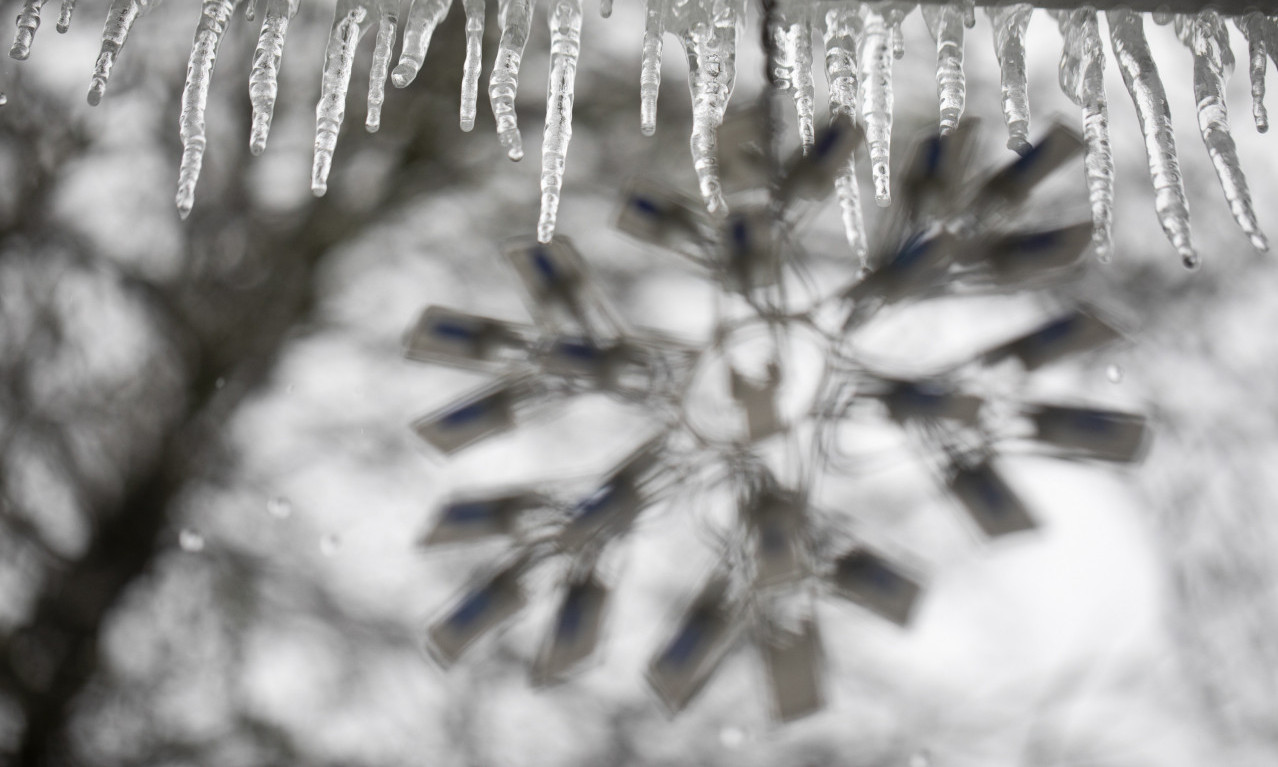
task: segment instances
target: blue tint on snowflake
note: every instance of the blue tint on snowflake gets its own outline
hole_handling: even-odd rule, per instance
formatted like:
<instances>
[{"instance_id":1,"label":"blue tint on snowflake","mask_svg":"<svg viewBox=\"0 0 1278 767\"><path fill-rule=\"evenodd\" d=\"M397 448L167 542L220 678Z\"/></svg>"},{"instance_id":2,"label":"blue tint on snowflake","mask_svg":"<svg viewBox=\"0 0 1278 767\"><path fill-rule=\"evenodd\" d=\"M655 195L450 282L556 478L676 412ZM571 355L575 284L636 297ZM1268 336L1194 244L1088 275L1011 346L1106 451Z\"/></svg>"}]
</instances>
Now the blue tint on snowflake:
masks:
<instances>
[{"instance_id":1,"label":"blue tint on snowflake","mask_svg":"<svg viewBox=\"0 0 1278 767\"><path fill-rule=\"evenodd\" d=\"M659 218L664 214L656 202L647 197L636 195L630 199L632 207L644 214L654 218Z\"/></svg>"},{"instance_id":2,"label":"blue tint on snowflake","mask_svg":"<svg viewBox=\"0 0 1278 767\"><path fill-rule=\"evenodd\" d=\"M577 359L585 361L594 361L598 359L602 356L603 350L587 341L581 340L568 340L560 342L557 346L558 350L568 356Z\"/></svg>"},{"instance_id":3,"label":"blue tint on snowflake","mask_svg":"<svg viewBox=\"0 0 1278 767\"><path fill-rule=\"evenodd\" d=\"M678 635L661 657L660 664L680 666L688 662L700 647L707 635L708 616L699 612L691 616Z\"/></svg>"},{"instance_id":4,"label":"blue tint on snowflake","mask_svg":"<svg viewBox=\"0 0 1278 767\"><path fill-rule=\"evenodd\" d=\"M447 521L460 524L470 524L486 522L493 517L497 505L489 502L463 502L448 506L445 511L444 517Z\"/></svg>"},{"instance_id":5,"label":"blue tint on snowflake","mask_svg":"<svg viewBox=\"0 0 1278 767\"><path fill-rule=\"evenodd\" d=\"M538 246L531 254L534 265L547 283L553 283L559 280L558 272L553 262L547 249Z\"/></svg>"},{"instance_id":6,"label":"blue tint on snowflake","mask_svg":"<svg viewBox=\"0 0 1278 767\"><path fill-rule=\"evenodd\" d=\"M597 490L589 497L577 505L575 520L583 520L591 517L606 509L611 500L616 496L617 486L615 482L609 482Z\"/></svg>"},{"instance_id":7,"label":"blue tint on snowflake","mask_svg":"<svg viewBox=\"0 0 1278 767\"><path fill-rule=\"evenodd\" d=\"M492 606L491 584L472 592L458 607L448 621L448 625L455 629L463 629L472 624L481 617Z\"/></svg>"},{"instance_id":8,"label":"blue tint on snowflake","mask_svg":"<svg viewBox=\"0 0 1278 767\"><path fill-rule=\"evenodd\" d=\"M586 608L585 604L588 594L587 588L580 585L575 585L569 589L557 621L556 632L557 637L565 641L570 641L579 633Z\"/></svg>"},{"instance_id":9,"label":"blue tint on snowflake","mask_svg":"<svg viewBox=\"0 0 1278 767\"><path fill-rule=\"evenodd\" d=\"M460 340L473 340L476 335L476 329L445 320L441 320L435 324L434 331L438 336Z\"/></svg>"},{"instance_id":10,"label":"blue tint on snowflake","mask_svg":"<svg viewBox=\"0 0 1278 767\"><path fill-rule=\"evenodd\" d=\"M484 400L463 406L447 414L441 419L441 423L449 427L459 427L484 417L489 411L491 404L488 400Z\"/></svg>"}]
</instances>

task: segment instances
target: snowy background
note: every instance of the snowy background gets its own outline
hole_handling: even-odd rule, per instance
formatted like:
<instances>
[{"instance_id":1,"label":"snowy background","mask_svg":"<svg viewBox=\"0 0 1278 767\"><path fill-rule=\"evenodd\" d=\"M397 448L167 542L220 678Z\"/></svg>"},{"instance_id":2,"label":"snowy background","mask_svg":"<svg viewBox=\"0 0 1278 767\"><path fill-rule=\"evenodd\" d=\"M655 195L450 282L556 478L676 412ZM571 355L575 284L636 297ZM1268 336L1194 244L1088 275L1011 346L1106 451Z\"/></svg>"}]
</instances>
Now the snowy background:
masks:
<instances>
[{"instance_id":1,"label":"snowy background","mask_svg":"<svg viewBox=\"0 0 1278 767\"><path fill-rule=\"evenodd\" d=\"M184 1L162 6L138 25L100 108L83 105L103 8L87 1L68 36L43 29L28 63L0 62L0 257L0 750L24 764L305 765L849 764L854 765L1273 765L1278 752L1278 567L1273 565L1278 351L1278 274L1234 226L1195 128L1189 54L1167 27L1146 26L1171 100L1203 270L1185 272L1155 220L1142 140L1113 62L1107 75L1118 178L1114 261L1092 266L1076 293L1124 318L1133 341L1071 364L1060 380L1076 395L1150 412L1158 437L1143 467L1130 471L1022 459L1010 476L1046 525L1037 533L984 546L962 526L951 502L906 469L849 490L842 502L928 572L929 590L915 624L903 631L842 604L822 607L828 708L787 727L769 723L759 661L749 648L735 654L685 714L669 720L641 679L645 664L711 560L683 531L677 498L639 525L626 547L601 660L574 681L534 691L525 672L548 612L543 604L444 674L420 651L423 629L492 550L427 553L415 546L437 500L460 487L597 473L644 436L645 415L591 400L498 444L443 463L414 438L406 423L479 383L479 376L404 362L400 336L427 303L521 321L524 303L497 244L534 228L547 43L543 20L534 22L518 104L529 159L506 161L484 102L473 135L456 130L457 86L463 47L460 6L441 27L418 83L389 93L381 133L362 134L365 47L327 197L317 203L308 191L315 104L330 9L304 5L289 41L272 141L260 159L247 155L247 77L255 35L237 21L223 47L209 112L209 155L190 221L175 216L177 103L195 9ZM711 288L681 262L637 245L608 229L620 181L640 167L692 191L685 65L669 40L656 137L639 136L638 77L641 7L622 0L608 21L588 9L560 231L576 240L629 320L692 337L705 331ZM897 137L910 137L935 120L934 44L917 14L905 21L907 57L896 65ZM889 343L908 356L962 318L975 336L1028 315L1014 297L901 313ZM1245 73L1231 79L1228 104L1263 228L1278 220L1278 154L1251 127ZM990 30L983 13L968 37L969 115L985 120L986 165L1006 161ZM1029 32L1031 103L1036 120L1078 112L1055 85L1060 40L1053 21L1037 15ZM822 217L804 239L832 270L845 253L836 217ZM752 45L740 55L738 97L758 91L763 56Z\"/></svg>"}]
</instances>

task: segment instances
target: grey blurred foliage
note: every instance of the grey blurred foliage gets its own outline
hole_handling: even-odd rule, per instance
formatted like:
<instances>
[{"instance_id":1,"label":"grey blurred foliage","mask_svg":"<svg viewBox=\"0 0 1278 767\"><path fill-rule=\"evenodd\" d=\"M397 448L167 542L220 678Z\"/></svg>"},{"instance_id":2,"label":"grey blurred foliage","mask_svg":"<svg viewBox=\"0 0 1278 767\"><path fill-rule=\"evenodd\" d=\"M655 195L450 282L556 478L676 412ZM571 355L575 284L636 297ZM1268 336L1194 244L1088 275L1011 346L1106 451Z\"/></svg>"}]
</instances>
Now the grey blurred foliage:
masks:
<instances>
[{"instance_id":1,"label":"grey blurred foliage","mask_svg":"<svg viewBox=\"0 0 1278 767\"><path fill-rule=\"evenodd\" d=\"M432 45L425 78L389 95L380 133L361 137L357 107L338 151L330 195L315 201L306 188L319 56L330 18L304 5L293 32L275 133L263 159L249 161L246 82L251 36L227 37L211 101L209 159L190 221L179 225L168 197L176 174L176 102L194 7L172 2L137 27L103 108L88 112L79 91L10 66L0 129L0 762L18 765L392 765L846 764L864 766L1273 764L1278 755L1278 566L1274 565L1275 341L1277 275L1269 262L1243 254L1230 224L1211 229L1213 190L1201 191L1205 270L1188 276L1167 259L1145 198L1119 209L1117 261L1080 287L1088 299L1124 309L1139 333L1122 359L1125 386L1158 414L1159 439L1132 492L1065 473L1052 488L1071 487L1053 511L1062 526L1099 492L1104 512L1125 519L1128 551L1087 560L1099 542L1084 540L1035 569L1036 547L951 555L937 574L935 629L910 638L855 614L822 615L831 662L829 711L784 729L769 725L751 658L734 657L692 710L670 722L641 687L638 670L671 607L690 590L696 569L669 554L622 593L606 660L580 680L546 690L529 689L524 668L538 629L521 624L445 676L418 651L423 620L452 594L475 561L459 553L425 559L411 547L429 507L449 484L537 476L547 462L575 471L625 447L621 435L600 433L591 410L546 426L516 453L487 454L444 473L413 441L404 423L476 383L464 373L417 370L399 360L399 335L422 305L434 302L519 320L523 310L494 244L536 222L535 161L506 165L483 107L474 136L456 132L456 76L462 64L461 7L455 8ZM604 230L617 182L639 166L691 188L686 152L687 103L679 87L667 87L656 141L639 139L635 46L582 65L562 230L581 242L625 312L679 325L708 294L680 269ZM1090 618L1089 633L1066 647L1056 640L1071 618L1037 627L1015 612L1062 598L1100 598L1111 589L1146 601L1113 602ZM540 122L545 36L536 24L519 108L525 124ZM932 119L931 81L905 64L901 82L920 100L897 106L902 135ZM1017 584L1090 569L1102 573L1101 586L1017 594ZM930 523L934 509L905 513L900 496L861 496L902 528ZM1121 184L1143 172L1135 138L1119 148ZM997 92L990 70L973 67L973 103ZM824 259L838 260L838 230L813 234ZM1276 186L1257 183L1261 220L1273 219ZM1111 390L1101 362L1072 383ZM61 55L48 34L31 62Z\"/></svg>"}]
</instances>

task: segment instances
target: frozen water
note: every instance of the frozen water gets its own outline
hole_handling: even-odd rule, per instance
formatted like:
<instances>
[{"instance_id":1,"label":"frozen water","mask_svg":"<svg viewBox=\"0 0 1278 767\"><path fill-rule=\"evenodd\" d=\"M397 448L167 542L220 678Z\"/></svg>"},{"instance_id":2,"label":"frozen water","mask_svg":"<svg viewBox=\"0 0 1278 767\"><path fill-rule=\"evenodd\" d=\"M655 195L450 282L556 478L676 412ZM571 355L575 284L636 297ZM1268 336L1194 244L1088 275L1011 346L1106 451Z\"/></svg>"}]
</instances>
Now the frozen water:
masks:
<instances>
[{"instance_id":1,"label":"frozen water","mask_svg":"<svg viewBox=\"0 0 1278 767\"><path fill-rule=\"evenodd\" d=\"M461 88L460 115L460 129L468 132L474 129L479 78L482 65L482 49L486 4L484 0L462 0L466 18L466 51Z\"/></svg>"},{"instance_id":2,"label":"frozen water","mask_svg":"<svg viewBox=\"0 0 1278 767\"><path fill-rule=\"evenodd\" d=\"M1100 260L1109 259L1112 243L1114 167L1109 134L1109 119L1104 83L1105 58L1096 11L1085 8L1072 11L1053 11L1063 38L1063 46L1059 72L1061 90L1082 109L1085 145L1085 170L1093 224L1093 249Z\"/></svg>"},{"instance_id":3,"label":"frozen water","mask_svg":"<svg viewBox=\"0 0 1278 767\"><path fill-rule=\"evenodd\" d=\"M518 127L515 103L521 60L530 30L531 20L531 0L500 0L499 21L501 32L497 54L489 82L489 96L491 108L496 122L498 137L511 160L517 161L523 158L521 134Z\"/></svg>"},{"instance_id":4,"label":"frozen water","mask_svg":"<svg viewBox=\"0 0 1278 767\"><path fill-rule=\"evenodd\" d=\"M316 111L316 128L311 187L315 196L322 196L327 191L327 181L337 140L345 115L345 103L353 66L355 50L367 26L368 7L358 0L340 0L326 51L326 60L323 74L320 99Z\"/></svg>"},{"instance_id":5,"label":"frozen water","mask_svg":"<svg viewBox=\"0 0 1278 767\"><path fill-rule=\"evenodd\" d=\"M288 26L298 7L298 0L265 0L266 8L249 78L249 91L252 114L250 133L250 152L258 156L265 148L271 124L278 91L278 75Z\"/></svg>"},{"instance_id":6,"label":"frozen water","mask_svg":"<svg viewBox=\"0 0 1278 767\"><path fill-rule=\"evenodd\" d=\"M726 213L727 208L718 174L718 165L716 156L717 128L721 123L735 83L735 66L737 26L740 11L734 2L715 0L707 9L694 2L687 2L673 9L668 26L680 39L688 59L689 69L689 86L692 98L693 124L690 144L694 167L704 202L712 215L720 216Z\"/></svg>"},{"instance_id":7,"label":"frozen water","mask_svg":"<svg viewBox=\"0 0 1278 767\"><path fill-rule=\"evenodd\" d=\"M859 4L849 4L825 11L823 35L825 50L826 75L829 93L829 109L832 117L843 115L856 121L859 111L859 75L858 54L862 24ZM836 195L840 205L845 234L855 257L862 266L865 262L867 244L854 154L835 181Z\"/></svg>"},{"instance_id":8,"label":"frozen water","mask_svg":"<svg viewBox=\"0 0 1278 767\"><path fill-rule=\"evenodd\" d=\"M876 204L884 208L891 204L890 179L890 148L893 113L892 57L887 26L883 16L871 7L866 5L859 57L861 68L861 109L869 153Z\"/></svg>"},{"instance_id":9,"label":"frozen water","mask_svg":"<svg viewBox=\"0 0 1278 767\"><path fill-rule=\"evenodd\" d=\"M403 44L400 59L392 74L392 81L397 88L404 88L413 81L424 62L433 32L446 15L451 5L452 0L414 0L410 8L403 36Z\"/></svg>"},{"instance_id":10,"label":"frozen water","mask_svg":"<svg viewBox=\"0 0 1278 767\"><path fill-rule=\"evenodd\" d=\"M966 93L966 82L963 64L964 26L965 8L952 5L924 5L921 11L930 32L937 44L937 73L936 78L939 103L940 134L947 135L956 129L965 109Z\"/></svg>"},{"instance_id":11,"label":"frozen water","mask_svg":"<svg viewBox=\"0 0 1278 767\"><path fill-rule=\"evenodd\" d=\"M112 68L126 41L133 24L144 14L163 0L112 0L103 29L100 52L95 65L87 98L89 104L95 106L99 104L105 92Z\"/></svg>"},{"instance_id":12,"label":"frozen water","mask_svg":"<svg viewBox=\"0 0 1278 767\"><path fill-rule=\"evenodd\" d=\"M665 0L647 0L645 14L645 29L642 46L640 93L641 133L648 136L654 135L656 128L657 101L661 78L661 61L665 23Z\"/></svg>"},{"instance_id":13,"label":"frozen water","mask_svg":"<svg viewBox=\"0 0 1278 767\"><path fill-rule=\"evenodd\" d=\"M986 8L993 27L995 48L1001 72L1001 91L1002 107L1009 134L1007 147L1020 154L1025 154L1030 148L1028 137L1030 115L1029 111L1025 54L1025 35L1033 5L1023 4Z\"/></svg>"},{"instance_id":14,"label":"frozen water","mask_svg":"<svg viewBox=\"0 0 1278 767\"><path fill-rule=\"evenodd\" d=\"M553 238L565 167L566 156L572 133L572 114L575 80L579 52L582 20L582 0L555 0L550 13L551 49L551 62L547 96L547 106L542 151L541 194L541 209L537 230L538 240L548 242Z\"/></svg>"},{"instance_id":15,"label":"frozen water","mask_svg":"<svg viewBox=\"0 0 1278 767\"><path fill-rule=\"evenodd\" d=\"M205 119L209 90L218 50L230 18L233 13L235 0L204 0L201 17L196 30L181 101L180 134L183 150L180 163L176 204L180 216L185 219L192 209L195 189L200 174L206 144Z\"/></svg>"}]
</instances>

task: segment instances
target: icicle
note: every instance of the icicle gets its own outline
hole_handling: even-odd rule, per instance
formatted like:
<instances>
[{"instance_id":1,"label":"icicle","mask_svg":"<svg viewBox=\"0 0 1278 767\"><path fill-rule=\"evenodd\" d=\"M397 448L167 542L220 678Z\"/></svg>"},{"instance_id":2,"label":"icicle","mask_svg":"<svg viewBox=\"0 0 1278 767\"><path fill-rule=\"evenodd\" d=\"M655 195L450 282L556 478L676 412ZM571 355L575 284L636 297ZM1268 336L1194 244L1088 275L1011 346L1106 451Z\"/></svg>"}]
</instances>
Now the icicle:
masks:
<instances>
[{"instance_id":1,"label":"icicle","mask_svg":"<svg viewBox=\"0 0 1278 767\"><path fill-rule=\"evenodd\" d=\"M358 0L340 0L326 51L326 60L322 80L321 96L317 106L315 143L311 187L317 197L325 194L334 151L345 114L345 102L353 67L355 50L364 31L364 23L368 16L368 9Z\"/></svg>"},{"instance_id":2,"label":"icicle","mask_svg":"<svg viewBox=\"0 0 1278 767\"><path fill-rule=\"evenodd\" d=\"M1008 148L1022 155L1030 148L1028 136L1030 114L1028 100L1025 55L1025 32L1034 6L1022 3L1003 7L989 7L987 11L993 27L995 48L1001 71L1001 94L1003 111L1009 133Z\"/></svg>"},{"instance_id":3,"label":"icicle","mask_svg":"<svg viewBox=\"0 0 1278 767\"><path fill-rule=\"evenodd\" d=\"M435 29L448 13L452 0L414 0L410 8L404 32L400 59L392 74L392 81L397 88L404 88L413 81L424 62L431 37Z\"/></svg>"},{"instance_id":4,"label":"icicle","mask_svg":"<svg viewBox=\"0 0 1278 767\"><path fill-rule=\"evenodd\" d=\"M35 33L41 22L41 12L46 0L24 0L22 7L17 18L15 38L10 51L10 57L17 60L24 60L28 58Z\"/></svg>"},{"instance_id":5,"label":"icicle","mask_svg":"<svg viewBox=\"0 0 1278 767\"><path fill-rule=\"evenodd\" d=\"M661 60L663 40L665 29L665 0L647 0L646 7L645 34L643 39L640 86L641 108L641 131L646 137L655 134L656 122L657 101L661 78Z\"/></svg>"},{"instance_id":6,"label":"icicle","mask_svg":"<svg viewBox=\"0 0 1278 767\"><path fill-rule=\"evenodd\" d=\"M861 106L869 153L876 202L881 208L891 204L890 179L890 145L893 114L892 61L887 31L883 17L873 8L866 6L860 55L862 99Z\"/></svg>"},{"instance_id":7,"label":"icicle","mask_svg":"<svg viewBox=\"0 0 1278 767\"><path fill-rule=\"evenodd\" d=\"M478 85L482 63L482 50L486 5L484 0L462 0L466 18L466 51L461 88L460 117L460 129L467 132L473 130L476 113Z\"/></svg>"},{"instance_id":8,"label":"icicle","mask_svg":"<svg viewBox=\"0 0 1278 767\"><path fill-rule=\"evenodd\" d=\"M948 5L924 5L922 9L923 17L937 45L937 87L939 103L939 122L941 135L948 135L956 129L965 109L966 85L963 63L964 23L965 8Z\"/></svg>"},{"instance_id":9,"label":"icicle","mask_svg":"<svg viewBox=\"0 0 1278 767\"><path fill-rule=\"evenodd\" d=\"M517 120L515 101L522 55L529 35L531 20L531 0L500 0L499 21L501 33L497 54L489 82L489 95L491 107L496 122L498 137L511 160L517 161L523 158L522 142Z\"/></svg>"},{"instance_id":10,"label":"icicle","mask_svg":"<svg viewBox=\"0 0 1278 767\"><path fill-rule=\"evenodd\" d=\"M205 114L210 84L220 44L234 9L234 0L204 0L201 17L196 30L188 65L187 76L181 100L180 133L183 149L180 165L176 203L179 214L185 220L193 205L195 188L200 174L206 144L205 127Z\"/></svg>"},{"instance_id":11,"label":"icicle","mask_svg":"<svg viewBox=\"0 0 1278 767\"><path fill-rule=\"evenodd\" d=\"M545 127L542 150L541 195L541 209L538 225L538 240L544 243L550 241L554 233L567 151L572 131L571 123L575 80L582 22L582 0L555 0L549 18L551 37L551 56Z\"/></svg>"},{"instance_id":12,"label":"icicle","mask_svg":"<svg viewBox=\"0 0 1278 767\"><path fill-rule=\"evenodd\" d=\"M56 28L59 33L66 33L69 29L76 2L76 0L62 0L59 17Z\"/></svg>"},{"instance_id":13,"label":"icicle","mask_svg":"<svg viewBox=\"0 0 1278 767\"><path fill-rule=\"evenodd\" d=\"M247 22L253 22L256 17L256 10L257 0L246 0L244 7L244 20Z\"/></svg>"},{"instance_id":14,"label":"icicle","mask_svg":"<svg viewBox=\"0 0 1278 767\"><path fill-rule=\"evenodd\" d=\"M815 139L814 104L815 99L812 66L812 28L806 7L800 3L787 8L777 29L770 31L777 45L777 61L776 82L781 89L790 91L795 104L801 144L805 152L810 149Z\"/></svg>"},{"instance_id":15,"label":"icicle","mask_svg":"<svg viewBox=\"0 0 1278 767\"><path fill-rule=\"evenodd\" d=\"M1200 260L1191 242L1188 205L1180 172L1168 102L1144 33L1142 19L1138 14L1125 10L1106 11L1110 30L1111 46L1127 89L1133 100L1145 139L1150 172L1155 191L1155 207L1165 233L1187 267L1196 268Z\"/></svg>"},{"instance_id":16,"label":"icicle","mask_svg":"<svg viewBox=\"0 0 1278 767\"><path fill-rule=\"evenodd\" d=\"M1269 126L1267 112L1264 104L1267 61L1266 41L1263 28L1264 18L1259 12L1251 12L1240 18L1235 18L1235 24L1248 41L1249 67L1253 118L1258 132L1265 133Z\"/></svg>"},{"instance_id":17,"label":"icicle","mask_svg":"<svg viewBox=\"0 0 1278 767\"><path fill-rule=\"evenodd\" d=\"M829 107L832 118L843 115L855 120L859 109L859 69L857 55L862 22L859 3L852 2L828 9L825 14L823 35L826 53L826 77L829 88ZM860 204L859 185L853 156L835 182L836 194L840 204L846 237L857 261L864 267L867 247L863 217Z\"/></svg>"},{"instance_id":18,"label":"icicle","mask_svg":"<svg viewBox=\"0 0 1278 767\"><path fill-rule=\"evenodd\" d=\"M721 123L735 82L735 50L738 9L730 3L715 2L710 19L690 1L684 8L684 16L676 19L677 31L687 55L689 67L689 84L693 105L693 124L690 145L695 170L704 202L712 215L720 216L726 213L727 208L718 174L716 152L718 127Z\"/></svg>"},{"instance_id":19,"label":"icicle","mask_svg":"<svg viewBox=\"0 0 1278 767\"><path fill-rule=\"evenodd\" d=\"M1104 52L1095 9L1084 8L1072 11L1053 11L1064 40L1059 72L1061 90L1076 104L1082 108L1084 133L1086 145L1085 170L1093 222L1092 244L1097 256L1102 261L1108 260L1112 245L1112 231L1114 168L1109 134L1107 102L1104 87Z\"/></svg>"},{"instance_id":20,"label":"icicle","mask_svg":"<svg viewBox=\"0 0 1278 767\"><path fill-rule=\"evenodd\" d=\"M1239 162L1234 141L1230 133L1225 95L1225 78L1233 71L1234 59L1230 48L1228 31L1219 15L1206 9L1193 16L1179 16L1176 21L1176 34L1192 52L1194 61L1194 92L1200 131L1234 218L1257 250L1263 252L1268 250L1267 239L1259 228L1245 177Z\"/></svg>"},{"instance_id":21,"label":"icicle","mask_svg":"<svg viewBox=\"0 0 1278 767\"><path fill-rule=\"evenodd\" d=\"M112 0L104 26L100 51L93 73L87 99L91 106L97 106L103 97L115 59L124 46L131 28L138 18L160 2L160 0Z\"/></svg>"},{"instance_id":22,"label":"icicle","mask_svg":"<svg viewBox=\"0 0 1278 767\"><path fill-rule=\"evenodd\" d=\"M285 38L290 21L298 9L298 0L266 0L265 14L253 60L253 64L249 79L249 91L252 113L250 136L250 152L254 155L259 155L264 151L272 120L278 89L278 77Z\"/></svg>"},{"instance_id":23,"label":"icicle","mask_svg":"<svg viewBox=\"0 0 1278 767\"><path fill-rule=\"evenodd\" d=\"M382 106L385 98L385 88L398 25L398 10L399 4L397 0L382 0L378 7L379 16L377 33L372 63L370 69L366 119L366 129L369 133L379 131Z\"/></svg>"},{"instance_id":24,"label":"icicle","mask_svg":"<svg viewBox=\"0 0 1278 767\"><path fill-rule=\"evenodd\" d=\"M600 5L600 13L601 17L606 19L611 17L613 8L613 0L601 0Z\"/></svg>"},{"instance_id":25,"label":"icicle","mask_svg":"<svg viewBox=\"0 0 1278 767\"><path fill-rule=\"evenodd\" d=\"M901 60L904 56L904 40L901 26L904 19L917 5L910 3L892 2L882 6L881 10L884 20L887 25L890 43L894 59Z\"/></svg>"}]
</instances>

